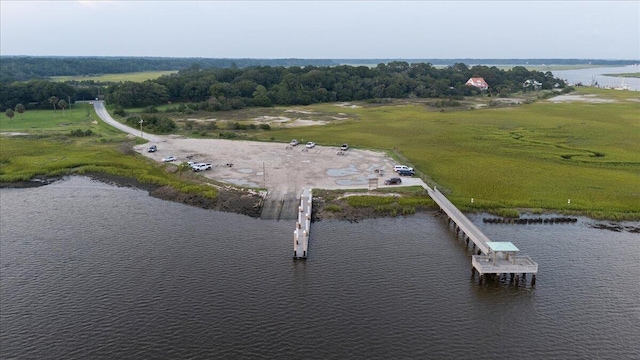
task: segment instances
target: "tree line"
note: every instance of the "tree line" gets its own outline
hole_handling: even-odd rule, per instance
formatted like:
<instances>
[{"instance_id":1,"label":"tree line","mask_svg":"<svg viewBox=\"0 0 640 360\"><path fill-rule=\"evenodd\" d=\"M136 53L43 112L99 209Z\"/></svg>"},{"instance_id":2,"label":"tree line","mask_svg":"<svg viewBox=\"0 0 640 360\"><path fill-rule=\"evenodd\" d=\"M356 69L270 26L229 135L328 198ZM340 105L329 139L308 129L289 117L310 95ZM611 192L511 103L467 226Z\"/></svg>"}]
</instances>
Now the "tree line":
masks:
<instances>
[{"instance_id":1,"label":"tree line","mask_svg":"<svg viewBox=\"0 0 640 360\"><path fill-rule=\"evenodd\" d=\"M530 71L520 66L507 70L478 65L470 68L466 64L459 63L443 68L437 68L428 63L412 63L396 61L386 64L382 63L374 67L345 65L329 67L306 66L302 67L264 67L205 69L194 66L176 73L140 83L128 82L113 84L107 88L105 98L108 103L123 107L140 107L163 104L170 102L189 102L192 109L215 111L255 106L267 107L277 105L305 105L324 102L370 100L390 98L456 98L480 94L481 90L465 84L471 77L482 77L490 86L488 92L495 96L505 96L523 90L523 83L527 80L534 80L541 83L542 89L565 88L564 81L554 77L551 72Z\"/></svg>"},{"instance_id":2,"label":"tree line","mask_svg":"<svg viewBox=\"0 0 640 360\"><path fill-rule=\"evenodd\" d=\"M482 77L490 85L489 94L496 96L507 96L511 93L523 90L523 83L530 79L541 83L543 89L566 86L563 81L554 77L551 72L530 71L520 65L508 70L478 65L472 67L459 63L442 68L436 67L429 63L411 63L394 61L386 64L381 63L374 67L360 66L268 66L216 68L203 68L195 64L176 73L140 83L133 82L113 83L107 85L93 81L54 82L46 80L32 80L25 82L0 83L0 108L13 108L19 103L31 108L46 108L52 96L70 101L95 99L100 93L108 103L123 107L141 107L164 104L168 102L188 102L193 110L219 111L254 106L267 107L277 105L305 105L324 102L368 100L391 98L455 98L480 94L481 90L465 84L470 77Z\"/></svg>"},{"instance_id":3,"label":"tree line","mask_svg":"<svg viewBox=\"0 0 640 360\"><path fill-rule=\"evenodd\" d=\"M279 67L303 66L338 66L342 64L351 64L376 65L380 63L390 63L392 59L248 59L210 58L180 58L158 57L44 57L22 56L0 56L0 82L7 83L37 79L43 79L55 76L74 76L127 73L131 72L181 70L192 66L196 64L203 68L241 68L261 66ZM636 64L639 60L567 59L484 59L463 58L459 59L401 59L409 64L420 63L429 63L440 66L450 66L457 63L476 64L511 65L573 65L580 64L603 65L616 65L620 66Z\"/></svg>"},{"instance_id":4,"label":"tree line","mask_svg":"<svg viewBox=\"0 0 640 360\"><path fill-rule=\"evenodd\" d=\"M243 59L187 58L141 57L40 57L18 56L1 56L0 61L0 82L26 81L36 79L43 79L55 76L75 76L126 73L148 71L164 71L184 69L196 64L204 68L219 68L261 66L304 66L308 65L327 66L337 65L334 61L326 59Z\"/></svg>"}]
</instances>

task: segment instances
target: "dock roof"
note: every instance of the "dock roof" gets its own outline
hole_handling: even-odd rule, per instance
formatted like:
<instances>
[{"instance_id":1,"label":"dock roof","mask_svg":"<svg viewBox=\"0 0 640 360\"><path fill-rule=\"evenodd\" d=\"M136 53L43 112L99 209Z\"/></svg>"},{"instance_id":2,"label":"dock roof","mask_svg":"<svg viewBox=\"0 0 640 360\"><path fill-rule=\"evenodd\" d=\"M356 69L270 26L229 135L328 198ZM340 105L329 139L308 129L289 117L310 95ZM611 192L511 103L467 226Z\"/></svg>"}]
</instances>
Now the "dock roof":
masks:
<instances>
[{"instance_id":1,"label":"dock roof","mask_svg":"<svg viewBox=\"0 0 640 360\"><path fill-rule=\"evenodd\" d=\"M487 244L492 251L495 252L516 252L520 250L513 244L514 243L509 242L487 242Z\"/></svg>"}]
</instances>

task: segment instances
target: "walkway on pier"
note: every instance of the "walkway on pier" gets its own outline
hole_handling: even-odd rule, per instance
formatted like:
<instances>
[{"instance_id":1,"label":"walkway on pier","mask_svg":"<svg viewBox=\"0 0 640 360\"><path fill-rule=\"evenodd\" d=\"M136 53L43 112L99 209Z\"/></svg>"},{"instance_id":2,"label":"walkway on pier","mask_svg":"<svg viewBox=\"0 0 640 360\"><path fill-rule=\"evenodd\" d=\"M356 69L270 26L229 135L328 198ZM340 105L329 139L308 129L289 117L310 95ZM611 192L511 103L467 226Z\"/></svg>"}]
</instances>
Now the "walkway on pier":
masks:
<instances>
[{"instance_id":1,"label":"walkway on pier","mask_svg":"<svg viewBox=\"0 0 640 360\"><path fill-rule=\"evenodd\" d=\"M520 250L509 242L493 242L485 235L456 207L439 191L431 188L424 184L423 186L427 191L429 195L448 216L448 220L452 220L456 227L457 232L462 231L465 238L472 241L479 250L477 254L472 255L472 272L477 271L480 276L480 283L482 283L485 274L503 274L510 273L512 281L515 275L516 283L519 283L520 273L525 280L525 274L534 274L530 284L535 285L535 279L538 269L538 264L533 261L529 256L515 255Z\"/></svg>"},{"instance_id":2,"label":"walkway on pier","mask_svg":"<svg viewBox=\"0 0 640 360\"><path fill-rule=\"evenodd\" d=\"M298 209L298 218L294 232L294 244L293 259L306 259L308 252L308 243L310 234L310 230L312 207L312 194L311 189L304 189L300 199L300 206Z\"/></svg>"},{"instance_id":3,"label":"walkway on pier","mask_svg":"<svg viewBox=\"0 0 640 360\"><path fill-rule=\"evenodd\" d=\"M458 227L478 248L484 255L489 254L490 249L487 243L492 241L488 237L481 232L476 226L439 191L436 189L432 189L425 185L424 186L429 195Z\"/></svg>"}]
</instances>

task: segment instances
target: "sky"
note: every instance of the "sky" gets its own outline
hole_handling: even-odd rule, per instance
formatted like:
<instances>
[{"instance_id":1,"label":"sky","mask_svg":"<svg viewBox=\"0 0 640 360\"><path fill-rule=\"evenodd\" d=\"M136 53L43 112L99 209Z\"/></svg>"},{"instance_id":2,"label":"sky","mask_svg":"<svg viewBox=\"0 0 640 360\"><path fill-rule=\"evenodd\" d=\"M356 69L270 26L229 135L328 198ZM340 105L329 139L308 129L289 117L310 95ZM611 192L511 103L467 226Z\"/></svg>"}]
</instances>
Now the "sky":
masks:
<instances>
[{"instance_id":1,"label":"sky","mask_svg":"<svg viewBox=\"0 0 640 360\"><path fill-rule=\"evenodd\" d=\"M479 58L506 59L517 58L640 59L640 0L615 1L486 1L480 0L458 1L260 1L169 1L30 1L0 0L0 55L65 56L137 56L227 58L401 59Z\"/></svg>"}]
</instances>

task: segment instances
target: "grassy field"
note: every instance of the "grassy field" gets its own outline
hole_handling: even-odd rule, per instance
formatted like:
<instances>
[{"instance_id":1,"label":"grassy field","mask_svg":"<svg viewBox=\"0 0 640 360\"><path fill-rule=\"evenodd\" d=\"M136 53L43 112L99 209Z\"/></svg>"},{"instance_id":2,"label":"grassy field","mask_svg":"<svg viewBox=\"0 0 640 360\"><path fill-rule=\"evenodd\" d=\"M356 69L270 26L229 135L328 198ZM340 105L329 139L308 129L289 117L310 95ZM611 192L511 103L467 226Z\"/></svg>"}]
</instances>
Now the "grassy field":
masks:
<instances>
[{"instance_id":1,"label":"grassy field","mask_svg":"<svg viewBox=\"0 0 640 360\"><path fill-rule=\"evenodd\" d=\"M64 117L61 110L38 110L25 112L22 120L18 117L10 120L3 115L0 119L0 132L13 132L30 134L26 136L10 136L0 135L0 182L26 181L37 176L58 176L74 174L101 173L136 179L139 183L160 186L169 186L183 193L195 193L214 199L218 193L214 187L196 183L182 176L180 172L172 173L165 171L165 166L157 164L131 150L135 142L125 135L101 121L93 122L96 116L89 104L82 104L66 110ZM91 131L89 136L71 136L71 131Z\"/></svg>"},{"instance_id":2,"label":"grassy field","mask_svg":"<svg viewBox=\"0 0 640 360\"><path fill-rule=\"evenodd\" d=\"M62 82L67 81L80 81L91 80L99 82L123 82L127 81L136 82L141 82L152 79L156 79L162 76L177 73L177 71L150 71L146 72L125 73L119 74L108 74L92 76L59 76L50 78L54 81Z\"/></svg>"},{"instance_id":3,"label":"grassy field","mask_svg":"<svg viewBox=\"0 0 640 360\"><path fill-rule=\"evenodd\" d=\"M258 135L265 140L270 136L280 141L303 138L325 145L338 145L345 142L354 147L387 150L394 156L405 160L426 175L425 180L446 192L453 202L467 210L537 208L570 213L584 213L596 218L627 219L640 219L640 123L637 118L640 107L640 93L620 92L585 88L578 91L582 94L608 99L616 102L604 103L539 101L534 104L468 111L434 112L425 110L424 106L412 105L348 108L327 104L299 107L309 112L330 113L347 113L351 119L340 124L272 130Z\"/></svg>"},{"instance_id":4,"label":"grassy field","mask_svg":"<svg viewBox=\"0 0 640 360\"><path fill-rule=\"evenodd\" d=\"M0 132L27 132L33 135L53 135L68 134L70 131L79 129L86 130L98 131L102 132L104 136L120 134L119 132L101 122L93 121L99 119L93 111L93 106L86 103L73 104L70 109L65 109L64 112L60 109L55 110L28 110L22 114L16 113L12 121L4 115L0 116Z\"/></svg>"}]
</instances>

